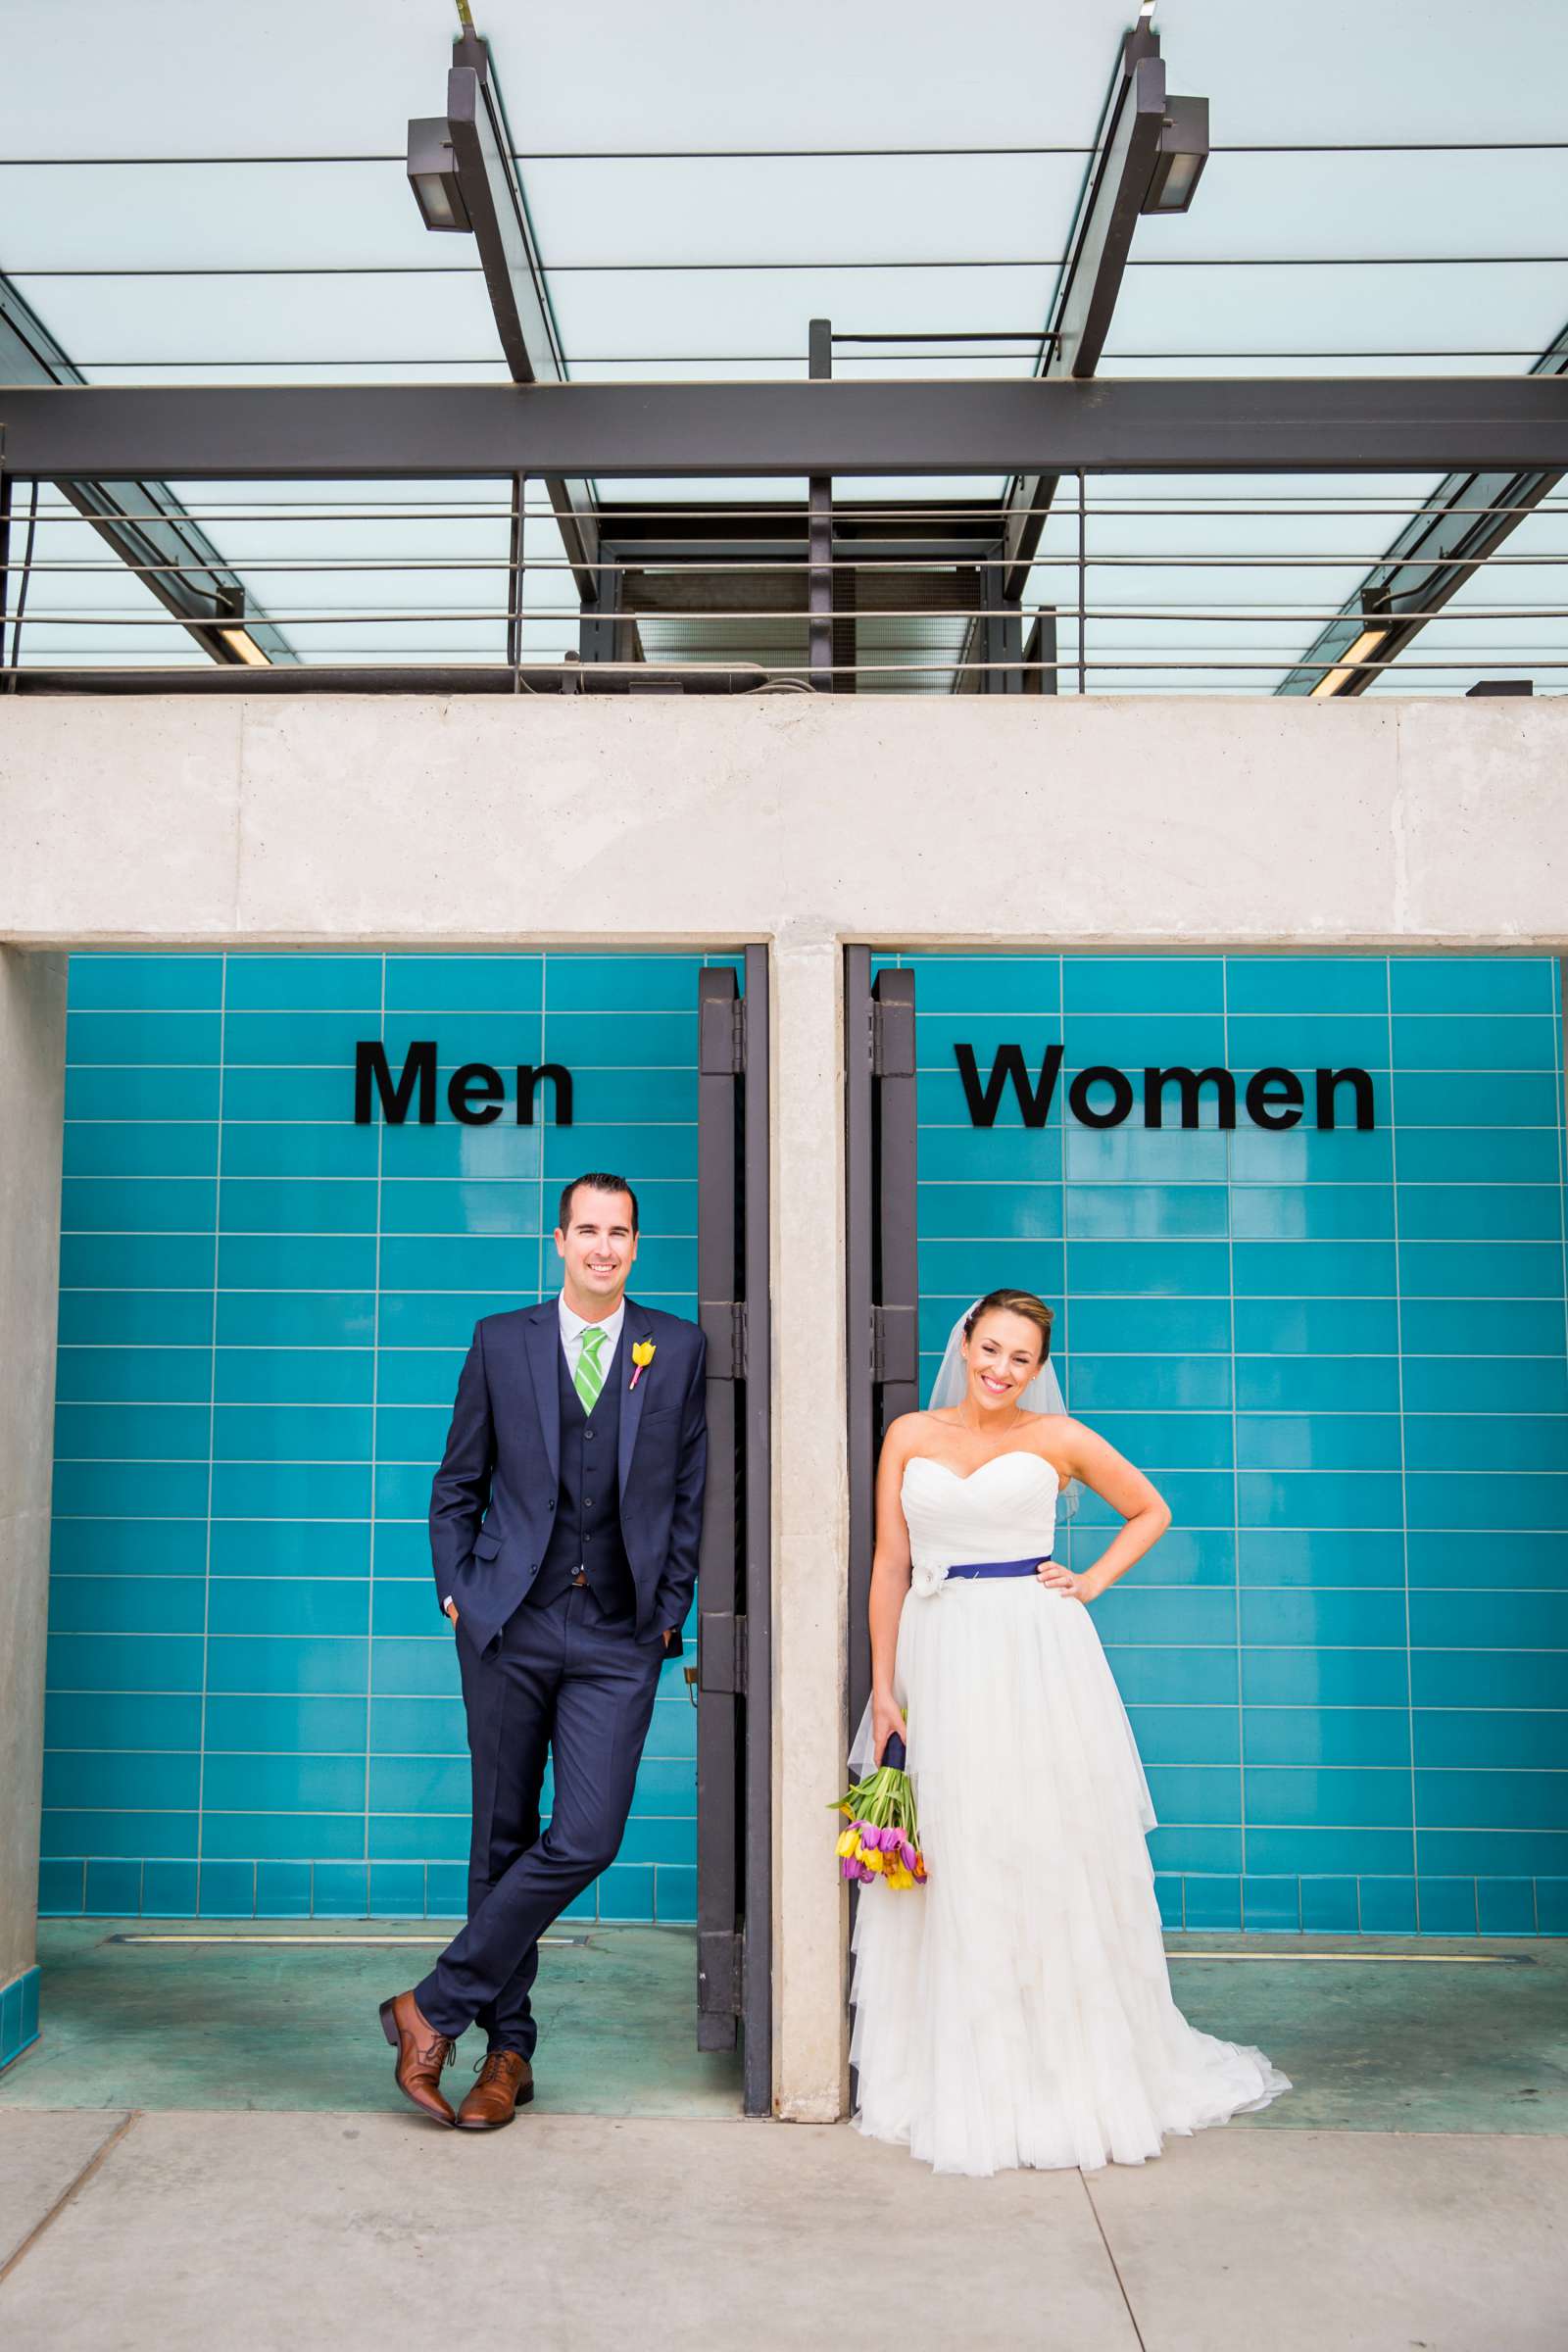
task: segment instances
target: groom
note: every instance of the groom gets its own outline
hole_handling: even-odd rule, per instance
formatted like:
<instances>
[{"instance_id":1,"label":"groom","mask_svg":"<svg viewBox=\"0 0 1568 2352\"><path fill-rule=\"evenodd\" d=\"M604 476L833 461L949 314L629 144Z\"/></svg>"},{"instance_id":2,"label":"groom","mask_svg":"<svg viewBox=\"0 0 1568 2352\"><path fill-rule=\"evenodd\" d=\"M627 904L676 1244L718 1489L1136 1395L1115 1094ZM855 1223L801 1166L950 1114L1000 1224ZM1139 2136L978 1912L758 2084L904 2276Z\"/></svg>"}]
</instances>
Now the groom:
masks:
<instances>
[{"instance_id":1,"label":"groom","mask_svg":"<svg viewBox=\"0 0 1568 2352\"><path fill-rule=\"evenodd\" d=\"M564 1271L560 1297L479 1321L462 1372L444 1458L433 1484L429 1523L438 1598L454 1625L473 1772L467 1922L423 1981L380 2007L401 2091L440 2123L477 2131L503 2127L533 2094L531 2060L537 2031L529 2000L543 1931L613 1859L623 1834L663 1660L678 1654L697 1571L707 1456L705 1341L699 1327L624 1297L638 1246L638 1201L622 1177L596 1171L564 1188L555 1242ZM486 2033L477 2081L455 2115L439 2084L457 2038L473 2022ZM548 1749L555 1779L551 1820L541 1836L539 1803Z\"/></svg>"}]
</instances>

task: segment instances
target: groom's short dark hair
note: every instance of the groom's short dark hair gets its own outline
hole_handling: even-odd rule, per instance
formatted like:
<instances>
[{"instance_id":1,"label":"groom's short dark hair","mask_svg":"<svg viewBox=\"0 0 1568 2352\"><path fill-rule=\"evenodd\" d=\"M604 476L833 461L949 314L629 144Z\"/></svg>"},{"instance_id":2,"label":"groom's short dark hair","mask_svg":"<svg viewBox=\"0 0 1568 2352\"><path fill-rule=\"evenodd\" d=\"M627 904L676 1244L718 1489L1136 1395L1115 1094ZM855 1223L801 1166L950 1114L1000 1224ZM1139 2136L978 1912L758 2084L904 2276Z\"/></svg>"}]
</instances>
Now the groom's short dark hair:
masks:
<instances>
[{"instance_id":1,"label":"groom's short dark hair","mask_svg":"<svg viewBox=\"0 0 1568 2352\"><path fill-rule=\"evenodd\" d=\"M632 1230L635 1235L640 1229L637 1196L625 1178L617 1174L605 1171L592 1171L577 1176L567 1182L563 1189L560 1201L559 1226L564 1233L569 1228L575 1191L584 1187L604 1192L623 1194L630 1201Z\"/></svg>"}]
</instances>

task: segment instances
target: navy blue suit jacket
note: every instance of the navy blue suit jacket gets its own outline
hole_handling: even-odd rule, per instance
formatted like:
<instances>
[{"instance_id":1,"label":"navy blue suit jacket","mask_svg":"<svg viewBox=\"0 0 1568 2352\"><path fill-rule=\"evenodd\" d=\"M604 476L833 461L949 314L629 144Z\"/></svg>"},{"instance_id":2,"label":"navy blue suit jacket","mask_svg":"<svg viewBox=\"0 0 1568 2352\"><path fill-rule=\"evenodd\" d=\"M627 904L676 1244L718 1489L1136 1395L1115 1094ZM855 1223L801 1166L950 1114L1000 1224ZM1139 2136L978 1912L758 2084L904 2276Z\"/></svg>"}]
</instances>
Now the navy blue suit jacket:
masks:
<instances>
[{"instance_id":1,"label":"navy blue suit jacket","mask_svg":"<svg viewBox=\"0 0 1568 2352\"><path fill-rule=\"evenodd\" d=\"M557 1510L560 1475L559 1310L555 1296L538 1305L479 1320L460 1379L444 1458L432 1484L429 1523L438 1604L449 1593L476 1645L483 1650L524 1598L543 1561ZM707 1469L706 1341L697 1324L642 1305L627 1297L617 1362L621 1384L618 1475L622 1536L636 1591L635 1634L674 1627L665 1655L676 1656L695 1587ZM632 1347L645 1340L656 1352L632 1388Z\"/></svg>"}]
</instances>

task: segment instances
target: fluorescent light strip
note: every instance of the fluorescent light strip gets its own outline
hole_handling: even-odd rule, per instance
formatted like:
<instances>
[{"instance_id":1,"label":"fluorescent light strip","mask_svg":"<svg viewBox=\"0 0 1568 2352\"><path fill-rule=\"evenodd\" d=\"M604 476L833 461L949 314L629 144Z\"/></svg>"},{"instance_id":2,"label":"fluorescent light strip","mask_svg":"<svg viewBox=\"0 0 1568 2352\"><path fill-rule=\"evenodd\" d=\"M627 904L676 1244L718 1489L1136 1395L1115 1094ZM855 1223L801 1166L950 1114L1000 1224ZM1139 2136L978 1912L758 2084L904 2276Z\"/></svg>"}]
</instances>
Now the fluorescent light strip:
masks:
<instances>
[{"instance_id":1,"label":"fluorescent light strip","mask_svg":"<svg viewBox=\"0 0 1568 2352\"><path fill-rule=\"evenodd\" d=\"M1358 664L1372 659L1391 632L1386 628L1372 628L1363 630L1348 650L1343 663L1327 671L1310 690L1310 699L1339 695L1348 682L1359 676Z\"/></svg>"},{"instance_id":2,"label":"fluorescent light strip","mask_svg":"<svg viewBox=\"0 0 1568 2352\"><path fill-rule=\"evenodd\" d=\"M240 664L248 666L271 666L270 658L245 628L236 626L219 628L216 633Z\"/></svg>"}]
</instances>

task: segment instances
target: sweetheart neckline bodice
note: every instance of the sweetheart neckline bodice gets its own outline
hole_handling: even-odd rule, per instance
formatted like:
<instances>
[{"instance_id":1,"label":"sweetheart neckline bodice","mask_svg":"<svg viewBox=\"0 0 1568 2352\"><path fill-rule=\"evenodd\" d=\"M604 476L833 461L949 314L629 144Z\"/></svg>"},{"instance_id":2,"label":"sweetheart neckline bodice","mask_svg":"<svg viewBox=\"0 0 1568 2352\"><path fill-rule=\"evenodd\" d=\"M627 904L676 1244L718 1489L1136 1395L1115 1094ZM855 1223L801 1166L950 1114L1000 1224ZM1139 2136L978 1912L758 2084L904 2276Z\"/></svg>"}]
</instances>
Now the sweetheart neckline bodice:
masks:
<instances>
[{"instance_id":1,"label":"sweetheart neckline bodice","mask_svg":"<svg viewBox=\"0 0 1568 2352\"><path fill-rule=\"evenodd\" d=\"M914 1591L922 1595L934 1591L951 1566L1052 1555L1060 1476L1045 1457L1022 1447L995 1455L969 1473L958 1472L930 1455L914 1455L906 1462L900 1495L909 1541ZM1021 1461L1026 1474L992 1477L987 1474ZM922 1463L937 1475L927 1478L914 1475Z\"/></svg>"},{"instance_id":2,"label":"sweetheart neckline bodice","mask_svg":"<svg viewBox=\"0 0 1568 2352\"><path fill-rule=\"evenodd\" d=\"M1020 1447L1005 1450L990 1457L968 1473L958 1472L932 1456L921 1454L911 1455L906 1465L906 1475L918 1463L925 1463L961 1485L966 1485L986 1471L1009 1460L1020 1459L1033 1462L1047 1470L1060 1484L1059 1475L1048 1459L1029 1448Z\"/></svg>"}]
</instances>

